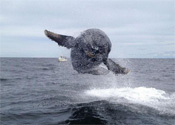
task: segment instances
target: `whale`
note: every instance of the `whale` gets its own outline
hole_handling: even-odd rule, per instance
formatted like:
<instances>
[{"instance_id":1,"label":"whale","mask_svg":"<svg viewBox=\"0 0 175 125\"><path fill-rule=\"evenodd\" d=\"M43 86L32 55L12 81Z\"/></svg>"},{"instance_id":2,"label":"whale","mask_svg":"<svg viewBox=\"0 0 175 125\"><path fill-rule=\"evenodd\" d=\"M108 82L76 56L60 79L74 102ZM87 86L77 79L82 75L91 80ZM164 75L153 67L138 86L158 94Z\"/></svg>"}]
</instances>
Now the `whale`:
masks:
<instances>
[{"instance_id":1,"label":"whale","mask_svg":"<svg viewBox=\"0 0 175 125\"><path fill-rule=\"evenodd\" d=\"M109 71L113 72L115 74L127 74L130 70L126 68L121 66L114 61L110 58L108 58L108 56L111 50L112 44L109 38L104 31L100 30L101 29L91 28L93 29L88 29L82 32L76 37L65 35L59 34L46 30L44 32L47 37L52 40L56 42L59 46L66 47L67 49L71 49L71 55L70 53L71 61L72 65L74 70L75 70L79 73L86 73L96 75L105 74L109 73ZM106 68L99 66L102 64L103 64L107 67Z\"/></svg>"}]
</instances>

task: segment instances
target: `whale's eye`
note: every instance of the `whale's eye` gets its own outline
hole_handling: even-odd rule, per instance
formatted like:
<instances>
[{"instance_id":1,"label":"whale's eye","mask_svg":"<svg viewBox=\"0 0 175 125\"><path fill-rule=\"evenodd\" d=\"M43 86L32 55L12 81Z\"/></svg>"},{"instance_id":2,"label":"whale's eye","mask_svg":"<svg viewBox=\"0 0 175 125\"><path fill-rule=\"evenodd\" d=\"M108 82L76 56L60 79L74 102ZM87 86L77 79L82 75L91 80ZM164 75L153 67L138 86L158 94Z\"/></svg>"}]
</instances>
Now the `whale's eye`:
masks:
<instances>
[{"instance_id":1,"label":"whale's eye","mask_svg":"<svg viewBox=\"0 0 175 125\"><path fill-rule=\"evenodd\" d=\"M100 47L98 51L101 55L103 53L103 49L101 48Z\"/></svg>"},{"instance_id":2,"label":"whale's eye","mask_svg":"<svg viewBox=\"0 0 175 125\"><path fill-rule=\"evenodd\" d=\"M94 50L98 50L100 48L97 46L92 46L91 48Z\"/></svg>"},{"instance_id":3,"label":"whale's eye","mask_svg":"<svg viewBox=\"0 0 175 125\"><path fill-rule=\"evenodd\" d=\"M98 51L97 49L96 53L100 53L99 49Z\"/></svg>"},{"instance_id":4,"label":"whale's eye","mask_svg":"<svg viewBox=\"0 0 175 125\"><path fill-rule=\"evenodd\" d=\"M91 54L94 55L95 55L95 52L92 51Z\"/></svg>"},{"instance_id":5,"label":"whale's eye","mask_svg":"<svg viewBox=\"0 0 175 125\"><path fill-rule=\"evenodd\" d=\"M95 51L96 50L100 49L98 47L94 47Z\"/></svg>"}]
</instances>

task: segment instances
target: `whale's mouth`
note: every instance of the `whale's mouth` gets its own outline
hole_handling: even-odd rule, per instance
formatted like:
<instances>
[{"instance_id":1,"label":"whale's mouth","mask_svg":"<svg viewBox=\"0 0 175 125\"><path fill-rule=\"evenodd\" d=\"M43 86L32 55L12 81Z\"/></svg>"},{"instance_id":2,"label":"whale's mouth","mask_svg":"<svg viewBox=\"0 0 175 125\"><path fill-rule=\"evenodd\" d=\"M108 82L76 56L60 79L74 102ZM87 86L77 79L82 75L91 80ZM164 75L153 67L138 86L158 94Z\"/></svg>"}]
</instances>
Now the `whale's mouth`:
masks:
<instances>
[{"instance_id":1,"label":"whale's mouth","mask_svg":"<svg viewBox=\"0 0 175 125\"><path fill-rule=\"evenodd\" d=\"M86 55L91 58L95 57L95 53L89 52L91 51L86 51Z\"/></svg>"},{"instance_id":2,"label":"whale's mouth","mask_svg":"<svg viewBox=\"0 0 175 125\"><path fill-rule=\"evenodd\" d=\"M85 52L88 57L93 58L97 55L99 55L100 54L99 47L96 47L90 46L89 49L86 49Z\"/></svg>"}]
</instances>

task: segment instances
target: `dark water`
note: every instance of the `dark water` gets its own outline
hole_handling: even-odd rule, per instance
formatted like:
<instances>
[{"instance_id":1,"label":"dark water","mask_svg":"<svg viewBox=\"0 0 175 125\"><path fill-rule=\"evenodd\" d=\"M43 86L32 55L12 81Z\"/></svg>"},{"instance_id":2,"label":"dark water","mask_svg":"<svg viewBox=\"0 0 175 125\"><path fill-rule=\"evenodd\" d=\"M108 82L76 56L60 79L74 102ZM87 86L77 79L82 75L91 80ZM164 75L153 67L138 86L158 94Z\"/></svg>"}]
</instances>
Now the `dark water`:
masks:
<instances>
[{"instance_id":1,"label":"dark water","mask_svg":"<svg viewBox=\"0 0 175 125\"><path fill-rule=\"evenodd\" d=\"M43 125L66 124L106 124L129 125L175 125L175 59L126 59L114 60L131 69L131 72L127 75L115 75L111 73L105 75L101 75L79 74L73 70L70 61L66 62L58 62L57 59L11 58L0 58L1 65L0 80L1 89L0 106L0 118L1 125L13 125L30 124Z\"/></svg>"}]
</instances>

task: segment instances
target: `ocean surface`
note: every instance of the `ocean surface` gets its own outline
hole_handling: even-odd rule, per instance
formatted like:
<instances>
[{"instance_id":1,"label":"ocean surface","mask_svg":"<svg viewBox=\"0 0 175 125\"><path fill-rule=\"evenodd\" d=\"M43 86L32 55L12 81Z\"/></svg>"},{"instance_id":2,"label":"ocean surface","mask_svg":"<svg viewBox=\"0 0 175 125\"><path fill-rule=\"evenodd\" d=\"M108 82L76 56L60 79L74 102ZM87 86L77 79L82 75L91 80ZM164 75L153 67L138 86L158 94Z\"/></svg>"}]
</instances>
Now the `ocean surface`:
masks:
<instances>
[{"instance_id":1,"label":"ocean surface","mask_svg":"<svg viewBox=\"0 0 175 125\"><path fill-rule=\"evenodd\" d=\"M175 125L175 59L113 59L118 63L130 69L130 73L126 75L115 75L111 73L104 75L78 74L72 67L70 60L66 62L58 62L58 59L54 58L0 58L1 67L0 68L0 125L21 125L25 124L38 125L76 124L92 124L137 125Z\"/></svg>"}]
</instances>

